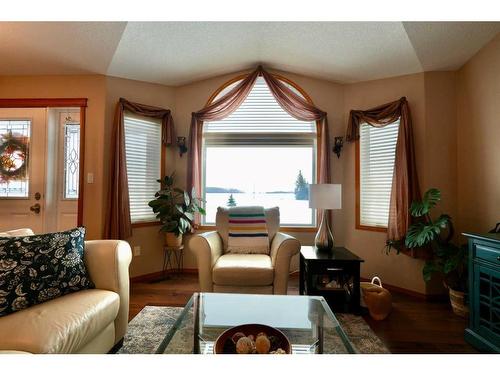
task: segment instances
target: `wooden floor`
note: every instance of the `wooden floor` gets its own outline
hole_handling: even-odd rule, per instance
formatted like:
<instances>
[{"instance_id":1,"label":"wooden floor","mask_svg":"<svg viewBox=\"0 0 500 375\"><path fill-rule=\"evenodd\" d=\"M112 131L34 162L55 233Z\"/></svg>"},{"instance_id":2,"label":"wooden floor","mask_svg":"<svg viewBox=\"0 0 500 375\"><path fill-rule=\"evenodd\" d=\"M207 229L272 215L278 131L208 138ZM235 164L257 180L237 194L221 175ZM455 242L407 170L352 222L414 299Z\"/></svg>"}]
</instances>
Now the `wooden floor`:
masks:
<instances>
[{"instance_id":1,"label":"wooden floor","mask_svg":"<svg viewBox=\"0 0 500 375\"><path fill-rule=\"evenodd\" d=\"M393 293L393 310L390 316L384 321L374 321L368 316L363 317L373 330L387 346L392 353L478 353L464 341L463 334L466 323L465 319L456 316L447 302L429 302L399 293ZM183 306L194 292L198 290L198 283L197 276L192 274L184 274L157 282L141 283L132 283L131 291L130 320L146 305L163 306ZM289 294L298 294L298 278L291 278L289 285Z\"/></svg>"}]
</instances>

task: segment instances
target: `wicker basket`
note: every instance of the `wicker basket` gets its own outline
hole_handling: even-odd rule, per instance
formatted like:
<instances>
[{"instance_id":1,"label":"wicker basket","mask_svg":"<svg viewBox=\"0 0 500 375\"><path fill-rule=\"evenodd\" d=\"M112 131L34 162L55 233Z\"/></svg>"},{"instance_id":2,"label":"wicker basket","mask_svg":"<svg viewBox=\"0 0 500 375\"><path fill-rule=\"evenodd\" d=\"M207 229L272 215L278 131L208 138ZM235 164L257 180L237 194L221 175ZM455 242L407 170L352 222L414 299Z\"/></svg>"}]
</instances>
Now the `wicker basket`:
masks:
<instances>
[{"instance_id":1,"label":"wicker basket","mask_svg":"<svg viewBox=\"0 0 500 375\"><path fill-rule=\"evenodd\" d=\"M368 308L369 313L372 318L376 320L382 320L386 318L392 310L392 297L389 291L383 287L380 279L376 276L369 282L364 282L360 283L361 291L361 305Z\"/></svg>"}]
</instances>

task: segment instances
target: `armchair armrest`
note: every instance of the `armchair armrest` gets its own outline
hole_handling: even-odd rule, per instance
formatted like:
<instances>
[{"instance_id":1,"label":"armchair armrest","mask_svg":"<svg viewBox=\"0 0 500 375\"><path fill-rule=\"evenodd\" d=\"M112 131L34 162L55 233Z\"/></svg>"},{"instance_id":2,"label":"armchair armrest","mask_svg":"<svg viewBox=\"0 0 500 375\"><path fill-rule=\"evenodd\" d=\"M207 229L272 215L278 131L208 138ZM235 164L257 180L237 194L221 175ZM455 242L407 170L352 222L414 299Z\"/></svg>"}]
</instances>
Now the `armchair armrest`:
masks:
<instances>
[{"instance_id":1,"label":"armchair armrest","mask_svg":"<svg viewBox=\"0 0 500 375\"><path fill-rule=\"evenodd\" d=\"M115 343L119 341L125 334L128 325L129 303L129 266L132 258L132 254L130 246L127 242L116 240L93 240L85 242L84 258L91 279L94 283L97 289L102 289L112 291L118 293L120 298L120 306L117 317L115 321Z\"/></svg>"},{"instance_id":2,"label":"armchair armrest","mask_svg":"<svg viewBox=\"0 0 500 375\"><path fill-rule=\"evenodd\" d=\"M219 234L215 231L203 233L194 235L190 240L189 245L195 254L197 259L200 288L202 292L213 292L212 270L214 265L223 252L222 240Z\"/></svg>"},{"instance_id":3,"label":"armchair armrest","mask_svg":"<svg viewBox=\"0 0 500 375\"><path fill-rule=\"evenodd\" d=\"M273 268L274 268L274 294L287 294L287 289L289 274L290 262L292 257L300 252L301 244L297 239L289 235L279 232L278 231L272 241L270 254Z\"/></svg>"}]
</instances>

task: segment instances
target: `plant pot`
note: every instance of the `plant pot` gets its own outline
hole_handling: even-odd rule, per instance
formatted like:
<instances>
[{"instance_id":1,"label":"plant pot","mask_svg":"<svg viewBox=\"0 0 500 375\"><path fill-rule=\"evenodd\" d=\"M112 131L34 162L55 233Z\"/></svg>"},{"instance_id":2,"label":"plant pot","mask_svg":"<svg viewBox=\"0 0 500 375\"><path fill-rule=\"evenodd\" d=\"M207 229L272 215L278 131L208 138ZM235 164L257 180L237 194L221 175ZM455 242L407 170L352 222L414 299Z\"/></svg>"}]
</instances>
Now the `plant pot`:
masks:
<instances>
[{"instance_id":1,"label":"plant pot","mask_svg":"<svg viewBox=\"0 0 500 375\"><path fill-rule=\"evenodd\" d=\"M462 317L468 317L469 313L469 309L465 301L466 297L464 292L457 291L450 288L449 289L450 302L454 313Z\"/></svg>"},{"instance_id":2,"label":"plant pot","mask_svg":"<svg viewBox=\"0 0 500 375\"><path fill-rule=\"evenodd\" d=\"M166 246L171 247L180 247L182 244L182 235L181 233L178 237L175 233L167 232L166 234L165 232Z\"/></svg>"}]
</instances>

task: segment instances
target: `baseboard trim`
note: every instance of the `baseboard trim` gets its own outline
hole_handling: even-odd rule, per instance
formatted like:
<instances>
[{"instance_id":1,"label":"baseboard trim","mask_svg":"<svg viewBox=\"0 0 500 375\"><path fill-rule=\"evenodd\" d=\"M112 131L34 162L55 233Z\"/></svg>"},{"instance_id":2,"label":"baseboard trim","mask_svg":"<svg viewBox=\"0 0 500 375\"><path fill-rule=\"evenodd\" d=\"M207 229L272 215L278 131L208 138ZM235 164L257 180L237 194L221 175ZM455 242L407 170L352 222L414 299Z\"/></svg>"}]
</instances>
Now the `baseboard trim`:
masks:
<instances>
[{"instance_id":1,"label":"baseboard trim","mask_svg":"<svg viewBox=\"0 0 500 375\"><path fill-rule=\"evenodd\" d=\"M383 287L390 291L403 294L422 300L429 301L429 302L444 301L448 300L448 296L445 294L426 294L419 292L400 287L385 283L383 283ZM364 282L369 282L371 279L361 277L360 280Z\"/></svg>"},{"instance_id":2,"label":"baseboard trim","mask_svg":"<svg viewBox=\"0 0 500 375\"><path fill-rule=\"evenodd\" d=\"M140 283L156 281L163 278L168 275L176 274L176 272L171 270L167 271L160 271L142 275L135 276L129 279L131 283ZM197 275L199 271L195 268L188 268L182 270L181 274L186 274ZM290 275L291 278L299 278L299 271L297 270L291 272Z\"/></svg>"},{"instance_id":3,"label":"baseboard trim","mask_svg":"<svg viewBox=\"0 0 500 375\"><path fill-rule=\"evenodd\" d=\"M174 270L169 270L167 271L160 271L132 277L130 280L131 283L147 283L157 281L163 279L167 276L170 275L174 275L178 273ZM183 269L182 273L189 274L197 274L199 270L190 268L188 269Z\"/></svg>"}]
</instances>

